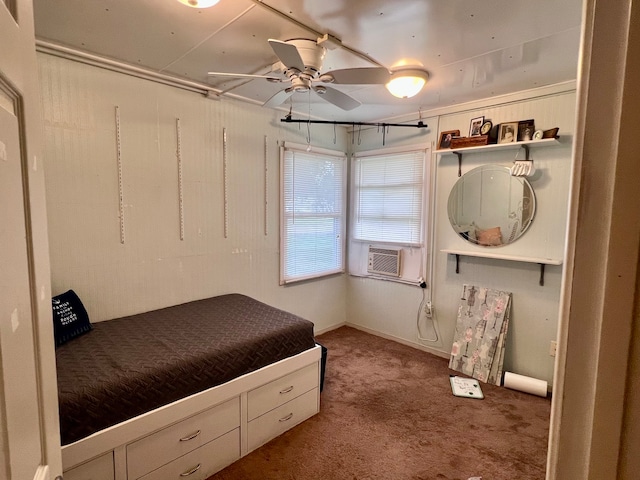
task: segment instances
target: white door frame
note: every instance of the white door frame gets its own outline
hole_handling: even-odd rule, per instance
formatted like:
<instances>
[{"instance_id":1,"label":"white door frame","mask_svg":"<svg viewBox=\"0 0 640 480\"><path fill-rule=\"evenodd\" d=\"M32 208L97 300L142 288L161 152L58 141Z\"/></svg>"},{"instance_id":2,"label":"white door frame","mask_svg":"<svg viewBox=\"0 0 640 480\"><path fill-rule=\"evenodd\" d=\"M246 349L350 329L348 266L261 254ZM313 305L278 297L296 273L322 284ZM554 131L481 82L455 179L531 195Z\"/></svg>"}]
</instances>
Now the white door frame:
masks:
<instances>
[{"instance_id":1,"label":"white door frame","mask_svg":"<svg viewBox=\"0 0 640 480\"><path fill-rule=\"evenodd\" d=\"M0 192L0 198L22 199L17 201L13 212L9 207L3 210L0 227L5 226L4 238L12 239L16 255L12 259L13 245L3 251L0 258L7 269L0 277L2 291L14 293L0 296L0 311L2 326L2 365L11 366L12 374L20 370L15 366L25 365L25 377L15 379L0 375L0 399L5 411L0 417L6 421L0 426L0 477L8 475L10 480L21 480L31 477L38 480L50 480L62 474L58 412L57 387L51 306L50 273L43 164L41 155L43 127L40 112L40 93L35 49L34 20L32 0L6 0L0 2L0 73L3 80L5 118L12 115L16 118L10 125L18 125L17 131L19 147L15 148L15 137L5 139L13 150L0 161L5 167L2 185L13 193ZM27 390L33 398L21 399L37 416L36 421L19 421L20 409L6 409L16 401L10 385L19 385L21 380L35 386ZM21 278L24 286L16 290L11 278L14 273ZM14 347L13 339L23 342L28 339L22 351ZM20 425L27 425L29 431L19 430ZM13 227L21 224L18 233ZM14 241L21 234L21 242ZM0 136L11 134L0 131Z\"/></svg>"},{"instance_id":2,"label":"white door frame","mask_svg":"<svg viewBox=\"0 0 640 480\"><path fill-rule=\"evenodd\" d=\"M640 99L636 91L640 82L640 2L631 0L608 2L585 0L583 12L583 39L580 59L573 178L567 252L565 264L547 469L547 480L607 480L636 478L640 453L638 420L639 416L637 371L639 361L632 356L638 347L638 330L633 330L636 315L640 226L640 165L638 158L637 128L640 123Z\"/></svg>"}]
</instances>

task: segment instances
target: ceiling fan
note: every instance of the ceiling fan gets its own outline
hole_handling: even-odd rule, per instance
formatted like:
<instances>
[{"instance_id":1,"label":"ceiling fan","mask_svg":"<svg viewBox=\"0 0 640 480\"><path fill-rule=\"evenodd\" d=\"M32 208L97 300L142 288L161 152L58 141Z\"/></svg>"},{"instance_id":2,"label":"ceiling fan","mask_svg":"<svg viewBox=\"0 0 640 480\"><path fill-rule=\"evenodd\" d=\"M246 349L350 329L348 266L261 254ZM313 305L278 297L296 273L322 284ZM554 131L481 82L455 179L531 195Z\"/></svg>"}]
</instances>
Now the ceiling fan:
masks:
<instances>
[{"instance_id":1,"label":"ceiling fan","mask_svg":"<svg viewBox=\"0 0 640 480\"><path fill-rule=\"evenodd\" d=\"M283 104L293 93L313 91L327 101L345 110L351 110L362 104L358 100L336 89L323 84L347 84L374 85L385 84L391 79L391 72L383 67L367 67L340 69L321 73L323 60L326 52L326 48L317 41L306 39L295 39L284 41L269 39L268 42L284 67L284 78L273 75L259 75L216 72L208 72L208 76L219 76L243 78L262 78L272 82L287 83L291 85L279 91L262 105L272 107Z\"/></svg>"}]
</instances>

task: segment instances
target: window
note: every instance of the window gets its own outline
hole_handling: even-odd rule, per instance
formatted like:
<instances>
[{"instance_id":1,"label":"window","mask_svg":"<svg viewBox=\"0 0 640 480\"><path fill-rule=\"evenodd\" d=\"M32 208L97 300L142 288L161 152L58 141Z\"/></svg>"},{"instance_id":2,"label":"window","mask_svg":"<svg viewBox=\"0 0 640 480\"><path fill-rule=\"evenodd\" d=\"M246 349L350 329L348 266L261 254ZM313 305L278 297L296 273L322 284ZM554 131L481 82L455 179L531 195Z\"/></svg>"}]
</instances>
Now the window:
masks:
<instances>
[{"instance_id":1,"label":"window","mask_svg":"<svg viewBox=\"0 0 640 480\"><path fill-rule=\"evenodd\" d=\"M423 242L423 235L425 167L426 149L412 151L380 153L370 154L366 153L358 155L353 161L353 217L352 236L353 240L420 246Z\"/></svg>"},{"instance_id":2,"label":"window","mask_svg":"<svg viewBox=\"0 0 640 480\"><path fill-rule=\"evenodd\" d=\"M321 276L344 272L346 179L346 157L343 153L314 148L310 151L306 151L306 146L300 147L287 144L281 149L281 263L280 285L288 283Z\"/></svg>"}]
</instances>

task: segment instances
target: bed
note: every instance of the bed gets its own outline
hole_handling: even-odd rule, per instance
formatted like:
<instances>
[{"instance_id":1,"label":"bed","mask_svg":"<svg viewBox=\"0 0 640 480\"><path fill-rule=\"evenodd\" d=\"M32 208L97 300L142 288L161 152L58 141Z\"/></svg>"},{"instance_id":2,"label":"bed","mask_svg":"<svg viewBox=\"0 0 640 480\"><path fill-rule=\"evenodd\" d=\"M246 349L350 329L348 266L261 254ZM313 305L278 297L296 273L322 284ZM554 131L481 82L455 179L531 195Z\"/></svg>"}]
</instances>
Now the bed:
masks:
<instances>
[{"instance_id":1,"label":"bed","mask_svg":"<svg viewBox=\"0 0 640 480\"><path fill-rule=\"evenodd\" d=\"M139 478L171 478L174 472L179 478L195 469L189 478L205 478L294 425L319 411L319 346L315 343L312 322L240 294L228 294L94 324L89 330L56 348L61 436L65 479L96 477L115 480Z\"/></svg>"}]
</instances>

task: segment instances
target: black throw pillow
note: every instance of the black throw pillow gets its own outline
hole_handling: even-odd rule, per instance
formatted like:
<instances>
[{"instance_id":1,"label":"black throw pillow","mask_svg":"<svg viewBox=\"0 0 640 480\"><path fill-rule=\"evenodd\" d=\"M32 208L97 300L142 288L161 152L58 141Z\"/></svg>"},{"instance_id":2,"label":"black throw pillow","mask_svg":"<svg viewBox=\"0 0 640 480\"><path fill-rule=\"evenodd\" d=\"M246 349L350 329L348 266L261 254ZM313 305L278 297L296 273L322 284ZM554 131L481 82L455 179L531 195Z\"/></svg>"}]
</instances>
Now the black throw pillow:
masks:
<instances>
[{"instance_id":1,"label":"black throw pillow","mask_svg":"<svg viewBox=\"0 0 640 480\"><path fill-rule=\"evenodd\" d=\"M61 345L78 336L90 331L93 328L91 324L86 310L78 296L72 289L52 298L52 308L54 327L54 335L56 348Z\"/></svg>"}]
</instances>

